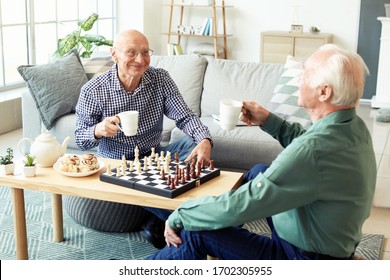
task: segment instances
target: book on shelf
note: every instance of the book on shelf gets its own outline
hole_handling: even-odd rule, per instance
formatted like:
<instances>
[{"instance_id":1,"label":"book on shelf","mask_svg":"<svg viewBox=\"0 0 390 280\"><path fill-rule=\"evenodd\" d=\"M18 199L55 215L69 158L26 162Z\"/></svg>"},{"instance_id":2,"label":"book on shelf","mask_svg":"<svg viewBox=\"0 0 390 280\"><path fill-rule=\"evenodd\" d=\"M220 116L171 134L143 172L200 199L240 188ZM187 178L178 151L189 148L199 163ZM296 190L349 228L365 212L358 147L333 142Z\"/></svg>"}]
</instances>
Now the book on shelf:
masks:
<instances>
[{"instance_id":1,"label":"book on shelf","mask_svg":"<svg viewBox=\"0 0 390 280\"><path fill-rule=\"evenodd\" d=\"M206 30L209 19L207 16L204 20L203 25L202 23L202 28L200 34L201 35L205 35L205 30Z\"/></svg>"},{"instance_id":2,"label":"book on shelf","mask_svg":"<svg viewBox=\"0 0 390 280\"><path fill-rule=\"evenodd\" d=\"M213 36L214 34L213 35L214 31L213 24L213 19L211 16L209 19L209 24L210 22L209 26L209 30L208 34L209 36Z\"/></svg>"},{"instance_id":3,"label":"book on shelf","mask_svg":"<svg viewBox=\"0 0 390 280\"><path fill-rule=\"evenodd\" d=\"M202 34L207 36L208 34L209 36L211 26L210 23L211 19L210 21L211 18L209 17L208 16L207 21L205 25L205 27Z\"/></svg>"},{"instance_id":4,"label":"book on shelf","mask_svg":"<svg viewBox=\"0 0 390 280\"><path fill-rule=\"evenodd\" d=\"M174 47L174 54L177 55L183 55L183 50L180 44L175 44Z\"/></svg>"},{"instance_id":5,"label":"book on shelf","mask_svg":"<svg viewBox=\"0 0 390 280\"><path fill-rule=\"evenodd\" d=\"M172 43L168 43L167 46L167 55L174 55L174 45L176 45Z\"/></svg>"}]
</instances>

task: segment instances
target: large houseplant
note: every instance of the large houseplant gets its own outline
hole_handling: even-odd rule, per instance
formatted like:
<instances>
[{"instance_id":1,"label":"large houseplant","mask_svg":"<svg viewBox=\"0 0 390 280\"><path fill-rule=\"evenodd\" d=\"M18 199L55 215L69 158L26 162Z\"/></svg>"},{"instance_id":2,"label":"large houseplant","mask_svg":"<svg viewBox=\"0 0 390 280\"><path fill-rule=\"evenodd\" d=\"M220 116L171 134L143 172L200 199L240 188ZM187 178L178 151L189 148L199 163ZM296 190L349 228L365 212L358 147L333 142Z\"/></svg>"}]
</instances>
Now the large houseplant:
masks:
<instances>
[{"instance_id":1,"label":"large houseplant","mask_svg":"<svg viewBox=\"0 0 390 280\"><path fill-rule=\"evenodd\" d=\"M92 54L96 47L105 45L108 46L112 46L112 40L108 40L103 36L99 35L87 34L82 35L82 31L88 32L87 31L91 30L99 15L94 13L86 19L78 22L79 28L66 36L65 38L59 39L57 49L53 55L53 58L58 58L63 56L73 49L77 49L78 52L82 58L89 58Z\"/></svg>"}]
</instances>

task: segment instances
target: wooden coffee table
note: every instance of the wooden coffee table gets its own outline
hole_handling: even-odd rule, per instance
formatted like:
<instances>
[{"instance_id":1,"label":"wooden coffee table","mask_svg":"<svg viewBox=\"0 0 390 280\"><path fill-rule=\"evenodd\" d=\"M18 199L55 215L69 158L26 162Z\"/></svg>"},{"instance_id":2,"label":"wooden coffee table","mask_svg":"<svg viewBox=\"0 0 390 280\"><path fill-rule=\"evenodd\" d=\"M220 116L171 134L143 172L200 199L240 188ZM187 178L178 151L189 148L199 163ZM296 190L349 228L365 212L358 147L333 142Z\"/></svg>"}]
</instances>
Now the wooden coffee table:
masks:
<instances>
[{"instance_id":1,"label":"wooden coffee table","mask_svg":"<svg viewBox=\"0 0 390 280\"><path fill-rule=\"evenodd\" d=\"M105 168L97 173L87 177L68 177L59 173L52 168L47 168L37 167L37 175L34 177L25 177L21 174L11 175L0 175L0 185L12 187L12 199L14 215L14 227L16 246L16 259L28 259L27 229L26 225L24 195L24 189L47 192L52 193L53 237L54 241L59 242L63 241L63 225L62 202L62 195L68 195L108 201L167 209L173 210L186 201L209 195L213 196L238 187L241 183L243 174L235 172L222 171L219 176L207 182L172 199L103 182L99 180L99 174L105 171ZM116 166L122 161L109 159L100 159L105 165Z\"/></svg>"}]
</instances>

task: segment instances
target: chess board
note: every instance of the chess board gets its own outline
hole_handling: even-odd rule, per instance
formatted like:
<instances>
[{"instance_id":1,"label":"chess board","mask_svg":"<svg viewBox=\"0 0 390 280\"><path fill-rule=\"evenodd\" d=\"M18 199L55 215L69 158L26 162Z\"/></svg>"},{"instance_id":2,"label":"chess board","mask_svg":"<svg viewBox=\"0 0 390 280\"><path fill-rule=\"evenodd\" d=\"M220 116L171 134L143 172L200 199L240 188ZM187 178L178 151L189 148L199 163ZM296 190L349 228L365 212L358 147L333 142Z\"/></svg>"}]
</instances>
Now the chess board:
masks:
<instances>
[{"instance_id":1,"label":"chess board","mask_svg":"<svg viewBox=\"0 0 390 280\"><path fill-rule=\"evenodd\" d=\"M126 163L124 172L122 169L124 165L111 168L105 172L100 174L100 180L106 182L133 189L150 193L169 198L173 198L206 182L220 175L220 170L216 168L210 171L210 167L201 168L199 173L196 171L196 178L191 177L183 183L180 179L174 188L168 183L168 179L169 174L174 181L178 165L179 170L184 170L187 168L187 164L183 162L175 162L173 161L169 163L169 172L165 172L165 180L162 179L161 171L158 170L156 162L149 163L147 171L140 170L137 165L144 166L145 159L141 159L138 164L135 164L132 171L130 171L129 161ZM160 166L164 166L163 162Z\"/></svg>"}]
</instances>

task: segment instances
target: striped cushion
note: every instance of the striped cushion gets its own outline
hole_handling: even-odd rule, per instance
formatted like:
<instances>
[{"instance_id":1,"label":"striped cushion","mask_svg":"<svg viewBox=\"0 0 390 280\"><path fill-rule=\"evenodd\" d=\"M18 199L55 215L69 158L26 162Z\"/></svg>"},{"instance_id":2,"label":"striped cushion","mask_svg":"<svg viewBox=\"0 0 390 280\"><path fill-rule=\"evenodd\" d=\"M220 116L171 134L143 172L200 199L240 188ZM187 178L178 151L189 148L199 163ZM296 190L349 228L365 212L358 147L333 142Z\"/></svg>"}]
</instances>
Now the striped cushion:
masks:
<instances>
[{"instance_id":1,"label":"striped cushion","mask_svg":"<svg viewBox=\"0 0 390 280\"><path fill-rule=\"evenodd\" d=\"M299 93L299 88L298 81L299 77L302 73L303 69L302 63L294 60L290 55L287 59L284 72L279 79L277 84L274 90L274 94L267 106L269 110L277 115L290 122L296 122L300 123L303 127L307 128L311 123L311 121L305 110L297 104Z\"/></svg>"}]
</instances>

